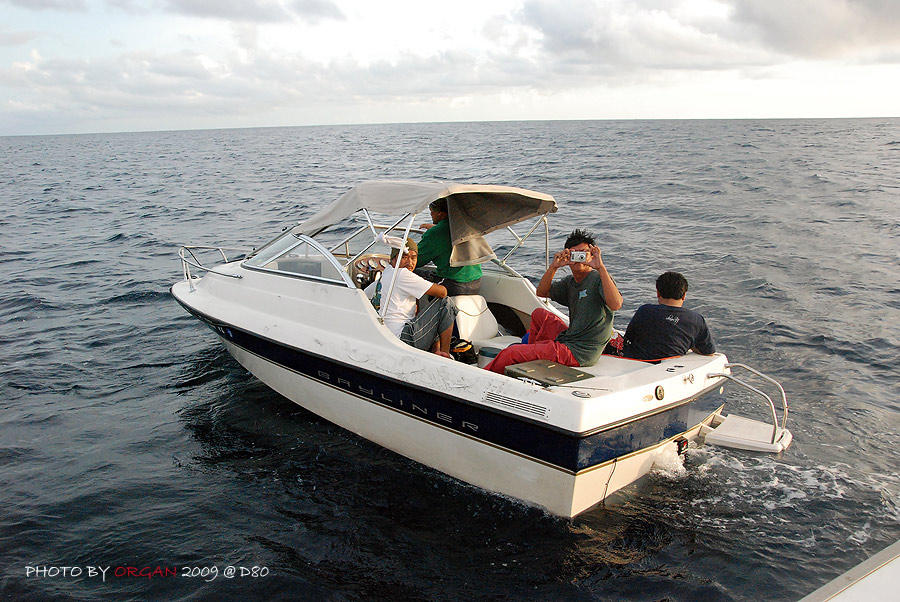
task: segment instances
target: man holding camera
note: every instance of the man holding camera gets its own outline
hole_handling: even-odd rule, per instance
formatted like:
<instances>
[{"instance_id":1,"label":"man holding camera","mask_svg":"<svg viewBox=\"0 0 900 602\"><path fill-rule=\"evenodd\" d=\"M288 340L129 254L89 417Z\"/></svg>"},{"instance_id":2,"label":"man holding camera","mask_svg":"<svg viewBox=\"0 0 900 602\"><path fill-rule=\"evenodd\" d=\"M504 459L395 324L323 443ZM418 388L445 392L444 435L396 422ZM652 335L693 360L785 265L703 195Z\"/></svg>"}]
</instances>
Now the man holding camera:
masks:
<instances>
[{"instance_id":1,"label":"man holding camera","mask_svg":"<svg viewBox=\"0 0 900 602\"><path fill-rule=\"evenodd\" d=\"M562 250L557 254L537 286L537 295L554 301L569 308L569 325L547 309L539 308L532 313L527 344L512 345L504 350L485 368L502 374L507 366L539 359L545 359L569 366L591 366L598 360L611 336L614 312L622 307L623 299L615 283L602 261L600 248L596 246L593 234L577 229L569 235ZM555 272L568 265L573 273L554 281Z\"/></svg>"}]
</instances>

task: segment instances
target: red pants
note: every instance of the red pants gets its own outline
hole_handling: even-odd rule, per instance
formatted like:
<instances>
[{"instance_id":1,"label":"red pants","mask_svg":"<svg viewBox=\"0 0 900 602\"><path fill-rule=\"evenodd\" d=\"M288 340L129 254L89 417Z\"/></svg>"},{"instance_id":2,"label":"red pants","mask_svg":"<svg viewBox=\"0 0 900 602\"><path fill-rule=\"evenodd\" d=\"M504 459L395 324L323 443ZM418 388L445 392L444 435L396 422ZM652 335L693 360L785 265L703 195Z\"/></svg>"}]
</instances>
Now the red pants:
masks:
<instances>
[{"instance_id":1,"label":"red pants","mask_svg":"<svg viewBox=\"0 0 900 602\"><path fill-rule=\"evenodd\" d=\"M568 327L558 316L543 308L538 308L531 314L531 324L528 334L528 344L514 344L501 351L493 361L484 368L502 374L507 366L526 362L538 359L545 359L569 366L580 366L567 346L555 341L556 337Z\"/></svg>"}]
</instances>

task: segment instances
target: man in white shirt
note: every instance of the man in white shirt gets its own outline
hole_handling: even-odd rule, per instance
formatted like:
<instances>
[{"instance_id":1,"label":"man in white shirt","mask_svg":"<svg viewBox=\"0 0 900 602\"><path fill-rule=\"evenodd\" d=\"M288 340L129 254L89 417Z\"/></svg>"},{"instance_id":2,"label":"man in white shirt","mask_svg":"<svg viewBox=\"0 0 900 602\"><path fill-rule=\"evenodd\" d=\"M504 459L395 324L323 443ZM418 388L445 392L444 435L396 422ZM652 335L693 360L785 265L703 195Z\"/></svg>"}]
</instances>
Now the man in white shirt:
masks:
<instances>
[{"instance_id":1,"label":"man in white shirt","mask_svg":"<svg viewBox=\"0 0 900 602\"><path fill-rule=\"evenodd\" d=\"M392 249L391 264L384 271L380 279L366 288L365 293L377 307L384 302L380 297L388 295L396 271L397 275L384 317L384 325L405 343L423 350L427 350L450 359L449 347L457 308L448 300L446 287L428 281L413 273L416 266L418 255L417 243L408 238L405 251L400 259L398 270L394 267L400 254L399 249ZM427 295L436 298L417 313L417 301Z\"/></svg>"}]
</instances>

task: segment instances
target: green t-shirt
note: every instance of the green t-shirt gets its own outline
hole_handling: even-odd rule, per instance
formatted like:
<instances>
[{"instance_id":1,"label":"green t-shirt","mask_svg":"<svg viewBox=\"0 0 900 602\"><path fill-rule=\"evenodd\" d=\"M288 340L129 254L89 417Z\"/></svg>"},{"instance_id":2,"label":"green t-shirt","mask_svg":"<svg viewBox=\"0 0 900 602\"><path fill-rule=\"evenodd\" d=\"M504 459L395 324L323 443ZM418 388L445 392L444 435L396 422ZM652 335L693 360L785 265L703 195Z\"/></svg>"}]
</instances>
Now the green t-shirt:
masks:
<instances>
[{"instance_id":1,"label":"green t-shirt","mask_svg":"<svg viewBox=\"0 0 900 602\"><path fill-rule=\"evenodd\" d=\"M476 280L482 277L482 269L480 265L454 267L450 266L450 258L452 250L452 246L448 219L444 219L423 234L418 244L418 261L417 266L421 267L433 262L436 267L436 272L439 277L463 283Z\"/></svg>"},{"instance_id":2,"label":"green t-shirt","mask_svg":"<svg viewBox=\"0 0 900 602\"><path fill-rule=\"evenodd\" d=\"M590 366L596 363L612 335L614 313L606 304L603 294L601 277L597 271L591 271L579 284L571 274L550 284L550 299L569 308L570 327L558 335L556 341L565 344L570 350L581 366Z\"/></svg>"}]
</instances>

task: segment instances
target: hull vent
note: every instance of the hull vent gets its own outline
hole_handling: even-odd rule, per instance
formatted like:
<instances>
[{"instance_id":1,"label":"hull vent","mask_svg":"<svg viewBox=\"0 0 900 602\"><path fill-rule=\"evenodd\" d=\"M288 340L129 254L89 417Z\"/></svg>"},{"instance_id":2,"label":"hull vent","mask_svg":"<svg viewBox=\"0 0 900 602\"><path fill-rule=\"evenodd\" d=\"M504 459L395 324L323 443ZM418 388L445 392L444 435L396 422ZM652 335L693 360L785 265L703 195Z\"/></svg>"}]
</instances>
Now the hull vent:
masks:
<instances>
[{"instance_id":1,"label":"hull vent","mask_svg":"<svg viewBox=\"0 0 900 602\"><path fill-rule=\"evenodd\" d=\"M547 420L550 416L550 409L544 406L489 392L485 394L483 401L488 404L497 406L538 417Z\"/></svg>"}]
</instances>

